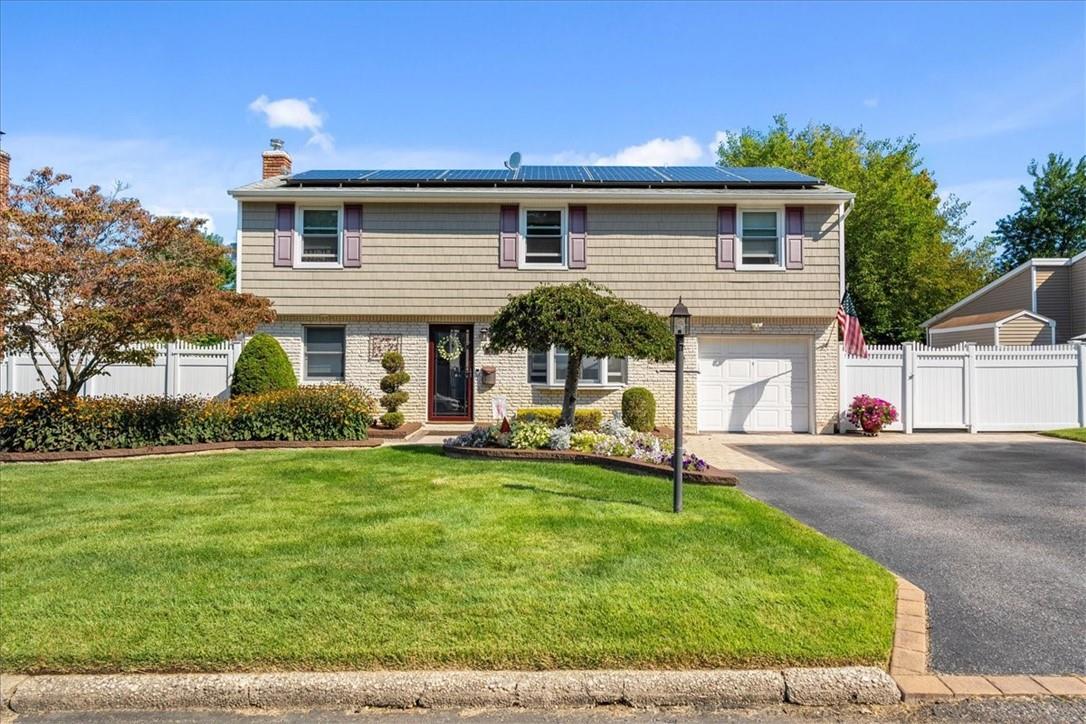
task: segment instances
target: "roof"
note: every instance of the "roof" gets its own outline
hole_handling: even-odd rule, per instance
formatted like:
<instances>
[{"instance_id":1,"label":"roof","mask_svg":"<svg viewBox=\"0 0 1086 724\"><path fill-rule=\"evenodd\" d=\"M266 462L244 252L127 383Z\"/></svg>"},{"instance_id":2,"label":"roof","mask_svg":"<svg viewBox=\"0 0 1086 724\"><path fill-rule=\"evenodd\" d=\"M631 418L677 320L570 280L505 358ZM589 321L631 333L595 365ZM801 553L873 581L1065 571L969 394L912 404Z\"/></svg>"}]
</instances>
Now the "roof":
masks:
<instances>
[{"instance_id":1,"label":"roof","mask_svg":"<svg viewBox=\"0 0 1086 724\"><path fill-rule=\"evenodd\" d=\"M1053 323L1050 318L1037 314L1025 309L1008 311L1007 310L956 317L931 326L931 330L946 330L977 326L995 326L1002 322L1021 316L1028 316L1048 324Z\"/></svg>"},{"instance_id":2,"label":"roof","mask_svg":"<svg viewBox=\"0 0 1086 724\"><path fill-rule=\"evenodd\" d=\"M303 186L338 186L343 185L378 186L552 186L608 188L655 188L666 187L699 188L755 187L762 188L790 188L818 186L822 183L821 179L778 167L667 166L529 166L515 169L414 169L312 170L286 176L284 185Z\"/></svg>"}]
</instances>

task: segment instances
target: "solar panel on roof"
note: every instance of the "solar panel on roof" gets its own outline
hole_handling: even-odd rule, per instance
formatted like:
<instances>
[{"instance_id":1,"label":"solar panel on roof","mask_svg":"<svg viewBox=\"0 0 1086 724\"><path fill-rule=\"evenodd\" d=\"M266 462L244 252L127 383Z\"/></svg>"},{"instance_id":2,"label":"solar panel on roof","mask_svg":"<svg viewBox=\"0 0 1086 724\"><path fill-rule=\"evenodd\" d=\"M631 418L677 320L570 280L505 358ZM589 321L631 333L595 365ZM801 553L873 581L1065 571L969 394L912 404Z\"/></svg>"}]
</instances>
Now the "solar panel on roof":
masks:
<instances>
[{"instance_id":1,"label":"solar panel on roof","mask_svg":"<svg viewBox=\"0 0 1086 724\"><path fill-rule=\"evenodd\" d=\"M613 166L593 166L588 169L594 178L603 181L636 182L649 182L659 183L667 180L664 176L651 167Z\"/></svg>"},{"instance_id":2,"label":"solar panel on roof","mask_svg":"<svg viewBox=\"0 0 1086 724\"><path fill-rule=\"evenodd\" d=\"M591 181L592 178L584 167L580 166L522 166L516 176L517 180L532 181L572 182L583 181Z\"/></svg>"},{"instance_id":3,"label":"solar panel on roof","mask_svg":"<svg viewBox=\"0 0 1086 724\"><path fill-rule=\"evenodd\" d=\"M514 173L505 169L462 170L449 170L443 178L444 180L473 181L497 181L511 179Z\"/></svg>"},{"instance_id":4,"label":"solar panel on roof","mask_svg":"<svg viewBox=\"0 0 1086 724\"><path fill-rule=\"evenodd\" d=\"M665 167L654 167L669 179L677 182L690 183L704 182L713 183L740 182L742 180L716 167L670 166Z\"/></svg>"},{"instance_id":5,"label":"solar panel on roof","mask_svg":"<svg viewBox=\"0 0 1086 724\"><path fill-rule=\"evenodd\" d=\"M289 179L297 181L337 181L358 180L374 172L366 170L311 170L292 175Z\"/></svg>"},{"instance_id":6,"label":"solar panel on roof","mask_svg":"<svg viewBox=\"0 0 1086 724\"><path fill-rule=\"evenodd\" d=\"M784 168L770 167L744 167L729 170L753 183L817 183L819 179Z\"/></svg>"},{"instance_id":7,"label":"solar panel on roof","mask_svg":"<svg viewBox=\"0 0 1086 724\"><path fill-rule=\"evenodd\" d=\"M368 176L366 180L401 181L421 181L437 179L447 171L440 169L401 169L399 170L380 170Z\"/></svg>"}]
</instances>

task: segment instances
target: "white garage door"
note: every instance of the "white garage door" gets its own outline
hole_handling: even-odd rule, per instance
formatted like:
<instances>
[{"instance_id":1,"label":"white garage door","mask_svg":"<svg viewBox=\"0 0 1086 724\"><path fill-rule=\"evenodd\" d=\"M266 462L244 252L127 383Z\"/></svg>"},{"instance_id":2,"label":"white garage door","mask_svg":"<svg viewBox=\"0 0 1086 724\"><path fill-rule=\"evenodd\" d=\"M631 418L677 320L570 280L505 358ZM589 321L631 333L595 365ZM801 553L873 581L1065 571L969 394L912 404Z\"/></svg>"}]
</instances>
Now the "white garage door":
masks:
<instances>
[{"instance_id":1,"label":"white garage door","mask_svg":"<svg viewBox=\"0 0 1086 724\"><path fill-rule=\"evenodd\" d=\"M698 431L805 432L809 430L809 340L805 338L769 338L699 337L698 414Z\"/></svg>"}]
</instances>

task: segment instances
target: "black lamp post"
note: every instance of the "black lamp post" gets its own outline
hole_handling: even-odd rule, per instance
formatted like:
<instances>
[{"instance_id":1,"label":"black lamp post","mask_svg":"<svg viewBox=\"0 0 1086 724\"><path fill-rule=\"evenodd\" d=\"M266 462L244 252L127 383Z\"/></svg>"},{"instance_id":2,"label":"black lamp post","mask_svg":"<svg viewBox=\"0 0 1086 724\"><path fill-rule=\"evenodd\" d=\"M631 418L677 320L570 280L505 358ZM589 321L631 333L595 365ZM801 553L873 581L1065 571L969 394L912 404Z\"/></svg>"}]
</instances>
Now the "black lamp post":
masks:
<instances>
[{"instance_id":1,"label":"black lamp post","mask_svg":"<svg viewBox=\"0 0 1086 724\"><path fill-rule=\"evenodd\" d=\"M683 424L682 420L683 408L683 369L684 336L688 335L691 315L680 297L670 316L670 326L675 339L675 403L674 426L675 432L673 462L674 470L673 497L673 511L677 513L682 511L683 454L682 439Z\"/></svg>"}]
</instances>

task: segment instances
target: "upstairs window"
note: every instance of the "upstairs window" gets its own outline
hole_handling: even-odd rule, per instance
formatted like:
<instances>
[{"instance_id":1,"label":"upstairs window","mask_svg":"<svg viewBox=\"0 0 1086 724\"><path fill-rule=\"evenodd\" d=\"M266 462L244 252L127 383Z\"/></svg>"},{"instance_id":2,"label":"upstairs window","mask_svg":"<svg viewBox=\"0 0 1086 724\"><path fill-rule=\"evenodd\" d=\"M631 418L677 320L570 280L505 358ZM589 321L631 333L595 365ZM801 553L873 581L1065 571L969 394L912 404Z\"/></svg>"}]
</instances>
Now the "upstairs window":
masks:
<instances>
[{"instance_id":1,"label":"upstairs window","mask_svg":"<svg viewBox=\"0 0 1086 724\"><path fill-rule=\"evenodd\" d=\"M760 210L756 211L740 211L740 222L741 266L756 268L758 267L769 268L781 266L781 213L776 210Z\"/></svg>"},{"instance_id":2,"label":"upstairs window","mask_svg":"<svg viewBox=\"0 0 1086 724\"><path fill-rule=\"evenodd\" d=\"M529 352L529 382L533 384L555 386L563 386L568 368L568 352L561 348L553 348L549 350ZM580 383L587 386L622 385L626 383L627 361L623 358L589 358L582 359L581 378Z\"/></svg>"},{"instance_id":3,"label":"upstairs window","mask_svg":"<svg viewBox=\"0 0 1086 724\"><path fill-rule=\"evenodd\" d=\"M565 230L566 222L564 209L526 209L524 221L524 266L539 266L560 267L564 265Z\"/></svg>"},{"instance_id":4,"label":"upstairs window","mask_svg":"<svg viewBox=\"0 0 1086 724\"><path fill-rule=\"evenodd\" d=\"M305 264L328 265L338 265L340 261L340 214L338 209L308 209L302 208L300 216L300 261Z\"/></svg>"}]
</instances>

